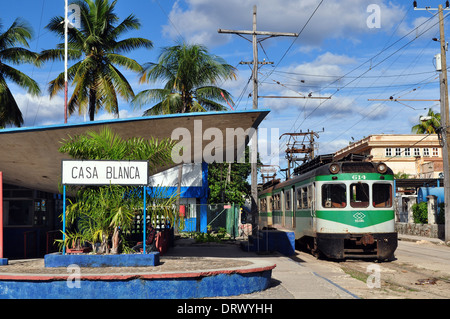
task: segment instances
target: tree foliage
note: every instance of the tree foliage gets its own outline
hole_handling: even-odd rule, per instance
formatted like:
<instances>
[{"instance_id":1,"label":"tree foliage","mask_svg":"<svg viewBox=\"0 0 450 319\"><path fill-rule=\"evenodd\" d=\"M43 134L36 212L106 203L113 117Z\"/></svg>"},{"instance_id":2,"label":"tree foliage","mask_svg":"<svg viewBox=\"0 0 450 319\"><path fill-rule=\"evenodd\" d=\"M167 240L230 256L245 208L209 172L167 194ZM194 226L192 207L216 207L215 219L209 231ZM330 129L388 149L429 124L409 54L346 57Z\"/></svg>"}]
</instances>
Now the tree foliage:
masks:
<instances>
[{"instance_id":1,"label":"tree foliage","mask_svg":"<svg viewBox=\"0 0 450 319\"><path fill-rule=\"evenodd\" d=\"M118 95L127 102L135 97L132 87L117 67L121 67L136 72L142 72L142 66L134 60L121 54L140 48L152 48L153 44L150 40L142 38L136 38L118 39L126 32L139 29L141 25L138 19L132 14L119 23L119 18L114 11L117 1L99 0L81 0L72 2L80 7L80 28L69 28L68 39L68 57L75 62L68 70L68 79L74 84L74 91L68 103L68 109L70 114L74 113L77 108L81 115L88 109L89 118L92 122L97 111L103 108L110 113L119 114ZM41 53L39 61L64 60L64 43L57 45L56 49L45 50ZM64 27L64 17L59 16L51 19L46 28L59 36L63 39L65 34ZM49 90L51 98L65 88L65 75L63 71L50 83Z\"/></svg>"},{"instance_id":2,"label":"tree foliage","mask_svg":"<svg viewBox=\"0 0 450 319\"><path fill-rule=\"evenodd\" d=\"M208 173L209 195L208 202L212 204L221 203L233 203L239 205L244 205L246 198L250 198L251 188L248 179L251 173L251 164L249 160L249 147L246 147L245 154L245 163L219 163L215 162L208 165Z\"/></svg>"},{"instance_id":3,"label":"tree foliage","mask_svg":"<svg viewBox=\"0 0 450 319\"><path fill-rule=\"evenodd\" d=\"M414 125L412 128L412 132L418 134L435 134L437 133L437 129L441 126L441 117L440 113L436 113L430 108L427 114L428 119L424 121L423 121L419 119L419 124Z\"/></svg>"},{"instance_id":4,"label":"tree foliage","mask_svg":"<svg viewBox=\"0 0 450 319\"><path fill-rule=\"evenodd\" d=\"M133 101L134 106L139 107L148 104L157 103L145 112L144 115L151 115L181 113L198 112L212 110L216 111L228 109L222 103L230 103L234 105L229 92L217 86L217 82L236 78L236 69L217 56L209 54L205 46L197 45L188 45L184 43L169 47L162 50L157 63L145 63L140 79L141 83L150 82L154 83L159 82L165 83L164 88L145 90L139 93Z\"/></svg>"},{"instance_id":5,"label":"tree foliage","mask_svg":"<svg viewBox=\"0 0 450 319\"><path fill-rule=\"evenodd\" d=\"M7 30L2 33L3 27L0 21L0 128L10 125L14 125L20 127L24 121L20 110L15 100L13 95L8 86L7 81L11 81L20 87L26 89L28 93L36 96L40 94L40 89L38 84L31 78L22 72L11 66L10 64L17 65L24 63L37 63L38 54L28 50L29 46L28 42L32 37L32 30L28 23L23 20L18 18L13 23Z\"/></svg>"},{"instance_id":6,"label":"tree foliage","mask_svg":"<svg viewBox=\"0 0 450 319\"><path fill-rule=\"evenodd\" d=\"M71 231L67 232L65 245L70 245L75 242L80 241L89 243L94 247L96 243L100 243L100 252L107 253L119 253L119 245L124 244L124 236L134 223L134 218L143 212L143 193L141 188L129 187L117 185L106 185L99 187L78 187L75 198L67 207L66 214ZM92 160L149 160L150 171L154 171L159 167L171 163L171 153L174 143L169 139L158 141L154 139L146 140L142 138L133 138L125 140L106 127L98 132L93 131L63 140L59 151L68 154L75 159ZM173 205L177 196L166 193L164 188L151 194L147 199L149 216L154 223L158 217L162 216L173 225L177 222L177 215ZM110 240L112 245L111 252L109 244Z\"/></svg>"}]
</instances>

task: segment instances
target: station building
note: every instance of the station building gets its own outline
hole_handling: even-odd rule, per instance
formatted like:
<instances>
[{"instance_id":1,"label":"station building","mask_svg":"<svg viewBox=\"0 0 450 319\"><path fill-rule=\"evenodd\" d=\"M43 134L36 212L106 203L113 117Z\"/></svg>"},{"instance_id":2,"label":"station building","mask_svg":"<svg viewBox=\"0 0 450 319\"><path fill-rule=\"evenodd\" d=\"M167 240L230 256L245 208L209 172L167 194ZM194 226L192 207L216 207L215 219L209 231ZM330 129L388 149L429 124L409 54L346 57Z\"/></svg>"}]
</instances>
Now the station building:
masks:
<instances>
[{"instance_id":1,"label":"station building","mask_svg":"<svg viewBox=\"0 0 450 319\"><path fill-rule=\"evenodd\" d=\"M222 134L223 140L220 144L224 159L230 158L230 152L235 157L239 150L248 143L249 138L237 138L229 146L225 138L227 129L240 129L257 128L270 111L267 110L251 110L247 111L191 113L89 122L85 123L26 128L0 129L0 169L2 173L3 199L0 205L0 227L3 232L3 247L0 247L0 258L4 257L12 259L41 257L55 249L54 240L61 234L62 226L61 218L63 207L63 198L61 194L61 160L71 159L67 154L58 153L61 142L69 136L74 136L91 131L99 131L105 127L108 127L125 139L138 136L145 139L154 138L159 140L172 137L173 130L180 128L190 136L192 155L189 162L184 162L180 204L206 203L207 195L207 166L204 162L202 150L211 142L211 136L204 137L204 132L210 128ZM150 172L149 183L150 188L163 182L175 192L177 188L174 178L178 169L174 163ZM205 220L200 212L196 217L195 223L201 223Z\"/></svg>"}]
</instances>

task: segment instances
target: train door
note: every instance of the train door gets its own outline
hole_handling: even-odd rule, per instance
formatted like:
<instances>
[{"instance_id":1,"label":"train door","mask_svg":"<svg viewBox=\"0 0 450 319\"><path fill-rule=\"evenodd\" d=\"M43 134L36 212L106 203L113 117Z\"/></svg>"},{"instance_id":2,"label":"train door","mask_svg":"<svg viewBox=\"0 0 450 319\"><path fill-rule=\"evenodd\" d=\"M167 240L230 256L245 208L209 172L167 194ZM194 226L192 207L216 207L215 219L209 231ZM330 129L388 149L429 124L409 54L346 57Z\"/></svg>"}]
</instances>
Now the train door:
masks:
<instances>
[{"instance_id":1,"label":"train door","mask_svg":"<svg viewBox=\"0 0 450 319\"><path fill-rule=\"evenodd\" d=\"M292 195L292 229L296 230L296 215L297 201L297 197L296 190L294 187L291 189Z\"/></svg>"},{"instance_id":2,"label":"train door","mask_svg":"<svg viewBox=\"0 0 450 319\"><path fill-rule=\"evenodd\" d=\"M286 198L286 190L283 189L280 194L281 208L281 223L282 227L285 227L286 223L285 215L286 207L286 202L285 204Z\"/></svg>"},{"instance_id":3,"label":"train door","mask_svg":"<svg viewBox=\"0 0 450 319\"><path fill-rule=\"evenodd\" d=\"M310 185L309 186L310 205L311 225L310 227L314 233L316 230L316 200L318 197L317 198L315 183L314 183Z\"/></svg>"},{"instance_id":4,"label":"train door","mask_svg":"<svg viewBox=\"0 0 450 319\"><path fill-rule=\"evenodd\" d=\"M292 199L293 195L292 192L292 188L286 188L288 189L284 189L284 227L288 228L292 228L293 222L293 210Z\"/></svg>"}]
</instances>

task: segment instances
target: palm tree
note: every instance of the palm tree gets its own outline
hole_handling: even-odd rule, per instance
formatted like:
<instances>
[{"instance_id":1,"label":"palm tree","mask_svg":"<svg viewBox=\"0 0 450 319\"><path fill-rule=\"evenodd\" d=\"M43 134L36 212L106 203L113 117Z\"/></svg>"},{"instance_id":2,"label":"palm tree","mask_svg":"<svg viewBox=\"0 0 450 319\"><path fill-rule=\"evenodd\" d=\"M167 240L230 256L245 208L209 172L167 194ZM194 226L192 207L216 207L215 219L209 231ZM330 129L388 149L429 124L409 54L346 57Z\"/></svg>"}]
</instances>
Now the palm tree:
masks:
<instances>
[{"instance_id":1,"label":"palm tree","mask_svg":"<svg viewBox=\"0 0 450 319\"><path fill-rule=\"evenodd\" d=\"M419 119L420 123L412 127L412 132L418 134L436 134L437 129L441 126L441 117L440 113L434 113L434 111L430 108L426 117L425 116L426 120L422 120L422 115Z\"/></svg>"},{"instance_id":2,"label":"palm tree","mask_svg":"<svg viewBox=\"0 0 450 319\"><path fill-rule=\"evenodd\" d=\"M146 111L145 115L197 112L209 110L225 110L226 106L220 103L226 102L234 104L229 92L216 86L217 82L229 79L236 79L236 69L217 56L209 54L207 49L200 45L188 45L184 43L164 48L157 63L146 63L140 79L141 83L161 81L165 82L164 88L145 90L136 95L132 103L137 107L156 102L154 106Z\"/></svg>"},{"instance_id":3,"label":"palm tree","mask_svg":"<svg viewBox=\"0 0 450 319\"><path fill-rule=\"evenodd\" d=\"M125 77L115 66L119 66L135 72L142 72L142 66L134 60L121 54L140 48L152 48L153 44L150 40L142 38L130 38L119 40L120 36L133 29L139 29L141 24L134 15L130 15L118 24L119 18L114 12L117 0L111 3L107 0L81 0L72 2L80 7L80 29L69 28L68 56L72 60L78 61L68 69L68 78L75 87L71 98L68 104L68 110L71 115L77 108L80 114L88 109L89 119L93 122L96 112L102 108L117 115L119 114L117 95L128 101L135 96L131 86ZM64 44L59 44L56 49L46 50L41 53L40 60L44 61L51 60L64 60ZM53 17L46 28L64 38L64 17ZM64 88L64 71L57 78L50 82L49 91L51 97Z\"/></svg>"},{"instance_id":4,"label":"palm tree","mask_svg":"<svg viewBox=\"0 0 450 319\"><path fill-rule=\"evenodd\" d=\"M68 224L77 225L78 231L66 234L66 244L79 240L90 242L93 246L97 243L101 243L102 251L108 254L108 241L112 241L112 253L118 253L119 245L121 238L132 226L134 217L142 211L143 205L143 195L141 190L131 187L116 185L107 185L99 187L82 187L77 191L76 201L68 205L66 213L68 218ZM175 143L169 138L158 141L153 138L146 140L139 138L124 139L107 127L98 132L92 131L63 140L59 152L69 154L73 159L88 160L148 160L151 174L158 168L172 163L171 153ZM164 215L171 225L177 224L178 216L173 208L177 196L162 189L152 195L149 201L149 213L152 221L156 221L157 217Z\"/></svg>"},{"instance_id":5,"label":"palm tree","mask_svg":"<svg viewBox=\"0 0 450 319\"><path fill-rule=\"evenodd\" d=\"M15 65L23 63L35 63L38 56L38 54L18 46L29 47L28 41L32 36L32 29L26 22L18 18L13 23L6 31L2 33L2 25L0 22L0 127L4 127L7 125L14 125L19 127L24 123L22 114L6 81L11 81L23 88L27 90L28 93L36 96L40 94L40 89L37 83L27 75L5 63L8 62Z\"/></svg>"}]
</instances>

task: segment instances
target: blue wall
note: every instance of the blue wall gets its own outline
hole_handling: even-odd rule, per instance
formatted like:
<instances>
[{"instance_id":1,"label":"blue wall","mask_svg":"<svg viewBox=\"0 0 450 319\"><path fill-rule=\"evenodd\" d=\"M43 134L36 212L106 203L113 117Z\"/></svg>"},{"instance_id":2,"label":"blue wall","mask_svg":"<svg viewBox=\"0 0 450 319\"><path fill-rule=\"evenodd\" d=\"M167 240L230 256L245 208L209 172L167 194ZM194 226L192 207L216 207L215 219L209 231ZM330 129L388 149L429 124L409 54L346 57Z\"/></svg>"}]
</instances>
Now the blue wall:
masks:
<instances>
[{"instance_id":1,"label":"blue wall","mask_svg":"<svg viewBox=\"0 0 450 319\"><path fill-rule=\"evenodd\" d=\"M206 206L208 198L209 191L208 180L208 165L206 162L202 162L202 187L181 187L181 191L180 198L196 198L200 200L201 207L200 212L200 230L206 233L207 225L207 208ZM184 231L193 231L193 227L195 231L195 227L197 223L196 218L192 218L185 220L186 226ZM168 194L173 195L177 194L178 190L177 187L166 187ZM156 189L152 187L147 187L150 194Z\"/></svg>"},{"instance_id":2,"label":"blue wall","mask_svg":"<svg viewBox=\"0 0 450 319\"><path fill-rule=\"evenodd\" d=\"M273 266L260 269L256 269L252 272L242 273L229 272L206 275L202 274L191 276L182 276L178 273L178 277L164 278L161 273L160 278L142 278L138 275L126 276L122 280L115 278L101 279L99 275L94 279L82 278L79 284L79 288L69 286L66 278L54 279L43 279L36 278L29 280L7 280L4 275L0 276L0 299L178 299L229 296L251 293L269 288Z\"/></svg>"}]
</instances>

